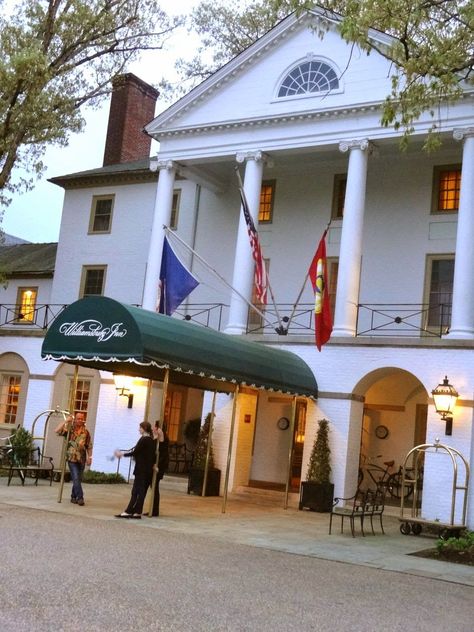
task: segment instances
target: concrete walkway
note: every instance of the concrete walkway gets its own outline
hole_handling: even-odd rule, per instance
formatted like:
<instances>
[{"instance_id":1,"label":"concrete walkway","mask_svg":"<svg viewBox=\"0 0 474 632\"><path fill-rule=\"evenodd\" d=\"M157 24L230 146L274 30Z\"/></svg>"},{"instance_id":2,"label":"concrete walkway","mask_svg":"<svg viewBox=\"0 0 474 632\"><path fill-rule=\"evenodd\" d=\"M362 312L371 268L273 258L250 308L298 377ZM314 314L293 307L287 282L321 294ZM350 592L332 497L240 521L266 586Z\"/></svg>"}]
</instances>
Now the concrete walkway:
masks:
<instances>
[{"instance_id":1,"label":"concrete walkway","mask_svg":"<svg viewBox=\"0 0 474 632\"><path fill-rule=\"evenodd\" d=\"M236 543L277 551L399 572L467 585L474 586L474 567L415 557L409 553L433 547L435 540L427 536L404 536L399 533L398 510L389 507L383 521L386 535L381 534L379 527L375 526L376 536L372 535L368 525L365 539L357 529L357 537L352 539L347 521L344 534L339 534L339 519L333 524L333 535L328 535L329 515L297 510L294 506L284 511L279 497L267 492L256 491L251 497L239 494L229 495L226 514L221 513L222 499L191 496L186 494L182 480L168 476L162 483L161 517L157 518L144 517L140 520L118 520L112 516L123 510L129 501L130 485L85 485L86 506L80 507L69 502L70 485L66 483L62 503L57 502L59 485L55 483L51 488L46 481L40 481L38 487L28 480L23 488L16 478L8 488L5 478L0 479L0 503L68 515L80 514L91 519L120 522L124 529L154 529L215 539L231 544Z\"/></svg>"}]
</instances>

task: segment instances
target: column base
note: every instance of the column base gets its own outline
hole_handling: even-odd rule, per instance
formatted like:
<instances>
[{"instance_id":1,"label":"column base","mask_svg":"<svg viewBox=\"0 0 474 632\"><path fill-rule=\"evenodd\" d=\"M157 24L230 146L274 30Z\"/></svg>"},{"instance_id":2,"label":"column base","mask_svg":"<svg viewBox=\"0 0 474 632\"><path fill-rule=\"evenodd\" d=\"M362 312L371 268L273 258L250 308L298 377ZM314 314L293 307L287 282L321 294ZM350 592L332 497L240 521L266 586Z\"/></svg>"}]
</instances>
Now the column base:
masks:
<instances>
[{"instance_id":1,"label":"column base","mask_svg":"<svg viewBox=\"0 0 474 632\"><path fill-rule=\"evenodd\" d=\"M331 338L338 337L354 337L356 336L356 332L354 329L350 328L339 328L333 327L332 333L331 334Z\"/></svg>"},{"instance_id":2,"label":"column base","mask_svg":"<svg viewBox=\"0 0 474 632\"><path fill-rule=\"evenodd\" d=\"M474 339L474 329L470 328L456 328L458 329L453 329L447 334L441 337L444 339L457 340L470 340Z\"/></svg>"},{"instance_id":3,"label":"column base","mask_svg":"<svg viewBox=\"0 0 474 632\"><path fill-rule=\"evenodd\" d=\"M231 335L241 335L246 334L246 325L232 324L230 324L225 328L224 333Z\"/></svg>"}]
</instances>

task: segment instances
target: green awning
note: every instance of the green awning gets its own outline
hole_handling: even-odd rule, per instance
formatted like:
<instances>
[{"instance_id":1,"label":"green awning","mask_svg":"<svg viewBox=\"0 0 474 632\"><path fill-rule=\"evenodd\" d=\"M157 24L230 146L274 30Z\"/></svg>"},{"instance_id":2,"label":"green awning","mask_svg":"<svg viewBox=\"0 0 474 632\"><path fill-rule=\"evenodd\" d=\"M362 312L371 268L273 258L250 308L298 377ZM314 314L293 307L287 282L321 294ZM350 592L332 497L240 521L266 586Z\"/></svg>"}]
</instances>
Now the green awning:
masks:
<instances>
[{"instance_id":1,"label":"green awning","mask_svg":"<svg viewBox=\"0 0 474 632\"><path fill-rule=\"evenodd\" d=\"M71 304L52 323L43 342L41 357L118 373L125 373L159 381L163 379L165 369L170 369L170 382L208 390L232 392L237 384L290 394L317 398L317 384L312 371L300 357L292 353L226 334L181 320L123 304L106 297L88 297Z\"/></svg>"}]
</instances>

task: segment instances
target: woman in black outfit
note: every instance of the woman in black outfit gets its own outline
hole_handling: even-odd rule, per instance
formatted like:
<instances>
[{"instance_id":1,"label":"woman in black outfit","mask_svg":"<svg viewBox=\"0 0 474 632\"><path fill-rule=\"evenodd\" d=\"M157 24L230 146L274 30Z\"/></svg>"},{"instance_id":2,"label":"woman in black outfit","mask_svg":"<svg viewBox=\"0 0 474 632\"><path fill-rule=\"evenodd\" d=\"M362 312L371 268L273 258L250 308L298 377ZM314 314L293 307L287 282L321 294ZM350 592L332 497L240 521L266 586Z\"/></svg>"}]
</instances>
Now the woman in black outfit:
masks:
<instances>
[{"instance_id":1,"label":"woman in black outfit","mask_svg":"<svg viewBox=\"0 0 474 632\"><path fill-rule=\"evenodd\" d=\"M144 421L139 424L139 431L141 436L135 447L131 450L127 452L116 450L115 455L117 458L122 457L133 457L135 461L134 473L134 481L132 489L130 502L124 512L115 516L118 518L126 518L141 519L144 503L148 487L151 483L156 451L155 443L152 437L152 428L150 422Z\"/></svg>"},{"instance_id":2,"label":"woman in black outfit","mask_svg":"<svg viewBox=\"0 0 474 632\"><path fill-rule=\"evenodd\" d=\"M152 513L153 517L159 517L160 493L160 482L164 475L168 471L169 459L169 440L165 432L160 427L160 421L155 421L153 432L155 451L156 453L156 446L158 441L159 443L158 467L156 480Z\"/></svg>"}]
</instances>

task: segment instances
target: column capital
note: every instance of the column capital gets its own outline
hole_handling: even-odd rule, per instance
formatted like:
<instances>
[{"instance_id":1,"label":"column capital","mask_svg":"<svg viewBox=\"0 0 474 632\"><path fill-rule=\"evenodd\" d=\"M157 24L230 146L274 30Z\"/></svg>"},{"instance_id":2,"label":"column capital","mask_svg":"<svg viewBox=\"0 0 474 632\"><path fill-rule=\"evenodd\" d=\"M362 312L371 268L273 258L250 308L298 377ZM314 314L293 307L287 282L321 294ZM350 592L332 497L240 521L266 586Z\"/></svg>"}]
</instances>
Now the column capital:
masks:
<instances>
[{"instance_id":1,"label":"column capital","mask_svg":"<svg viewBox=\"0 0 474 632\"><path fill-rule=\"evenodd\" d=\"M474 127L469 127L465 128L457 128L453 130L453 138L458 141L462 141L469 137L473 137L474 135Z\"/></svg>"},{"instance_id":2,"label":"column capital","mask_svg":"<svg viewBox=\"0 0 474 632\"><path fill-rule=\"evenodd\" d=\"M369 152L369 155L374 150L374 146L369 139L365 138L366 139L356 139L340 141L339 145L339 149L343 154L351 150L356 149Z\"/></svg>"},{"instance_id":3,"label":"column capital","mask_svg":"<svg viewBox=\"0 0 474 632\"><path fill-rule=\"evenodd\" d=\"M237 152L236 157L236 162L241 164L249 160L255 160L253 161L258 162L269 163L269 156L264 152L260 150L255 150L253 151L247 151Z\"/></svg>"},{"instance_id":4,"label":"column capital","mask_svg":"<svg viewBox=\"0 0 474 632\"><path fill-rule=\"evenodd\" d=\"M174 170L175 172L178 168L178 164L172 160L168 160L152 159L150 162L150 170L153 172L164 170L170 171Z\"/></svg>"}]
</instances>

